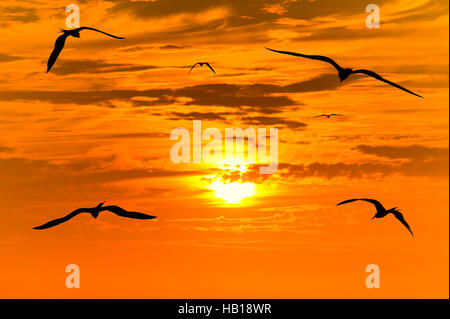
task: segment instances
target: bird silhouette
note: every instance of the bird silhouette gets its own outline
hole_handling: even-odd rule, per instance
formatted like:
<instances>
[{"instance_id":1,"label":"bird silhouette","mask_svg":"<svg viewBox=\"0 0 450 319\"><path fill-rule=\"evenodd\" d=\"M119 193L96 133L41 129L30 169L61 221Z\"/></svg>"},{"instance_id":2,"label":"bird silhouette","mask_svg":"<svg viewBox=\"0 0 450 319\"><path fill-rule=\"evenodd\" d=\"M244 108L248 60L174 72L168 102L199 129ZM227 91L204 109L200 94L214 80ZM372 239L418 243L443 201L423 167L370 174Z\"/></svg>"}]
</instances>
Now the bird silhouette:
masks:
<instances>
[{"instance_id":1,"label":"bird silhouette","mask_svg":"<svg viewBox=\"0 0 450 319\"><path fill-rule=\"evenodd\" d=\"M334 114L324 114L312 117L314 118L327 117L328 119L333 116L345 116L341 114L337 114L333 113Z\"/></svg>"},{"instance_id":2,"label":"bird silhouette","mask_svg":"<svg viewBox=\"0 0 450 319\"><path fill-rule=\"evenodd\" d=\"M70 30L60 29L60 30L63 34L57 38L54 48L48 60L47 65L47 73L50 71L59 56L65 45L66 39L70 36L77 38L80 38L80 31L85 30L90 30L105 34L105 35L118 39L124 39L123 37L119 37L93 28L87 27L81 27L76 29Z\"/></svg>"},{"instance_id":3,"label":"bird silhouette","mask_svg":"<svg viewBox=\"0 0 450 319\"><path fill-rule=\"evenodd\" d=\"M376 200L372 199L367 199L361 198L363 199L352 199L340 202L340 203L336 205L338 206L356 201L365 201L371 203L375 206L377 211L375 215L372 219L377 218L382 218L391 213L407 228L414 238L414 235L409 225L404 218L403 214L395 207L388 210L386 210L380 202Z\"/></svg>"},{"instance_id":4,"label":"bird silhouette","mask_svg":"<svg viewBox=\"0 0 450 319\"><path fill-rule=\"evenodd\" d=\"M101 202L98 206L91 208L80 208L75 210L66 216L61 218L56 219L39 226L32 228L38 230L47 229L68 221L74 217L82 213L89 213L96 219L101 211L109 211L119 216L128 218L139 219L144 220L157 218L158 217L137 212L133 212L127 211L117 206L102 206L106 202Z\"/></svg>"},{"instance_id":5,"label":"bird silhouette","mask_svg":"<svg viewBox=\"0 0 450 319\"><path fill-rule=\"evenodd\" d=\"M423 98L423 97L401 86L382 77L376 73L372 71L364 69L353 70L352 68L343 68L337 63L332 59L328 57L317 55L308 55L292 52L286 51L282 51L274 50L269 48L265 48L268 50L279 53L284 54L316 60L329 63L337 69L340 80L342 82L348 78L352 74L364 74L386 83L392 86L418 97Z\"/></svg>"},{"instance_id":6,"label":"bird silhouette","mask_svg":"<svg viewBox=\"0 0 450 319\"><path fill-rule=\"evenodd\" d=\"M204 64L205 65L209 67L209 70L210 68L215 75L216 73L215 71L208 62L198 62L194 64L191 68L189 72L190 74L191 72L194 68L195 66L199 65L201 68Z\"/></svg>"}]
</instances>

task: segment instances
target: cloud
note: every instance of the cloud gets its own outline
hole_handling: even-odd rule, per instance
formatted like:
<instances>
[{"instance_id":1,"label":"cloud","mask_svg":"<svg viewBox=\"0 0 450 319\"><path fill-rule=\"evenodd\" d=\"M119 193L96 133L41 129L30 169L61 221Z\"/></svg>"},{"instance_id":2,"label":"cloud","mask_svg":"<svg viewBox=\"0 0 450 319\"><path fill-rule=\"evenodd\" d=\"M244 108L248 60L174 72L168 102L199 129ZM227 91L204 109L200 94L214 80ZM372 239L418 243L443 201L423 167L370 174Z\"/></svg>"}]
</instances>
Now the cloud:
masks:
<instances>
[{"instance_id":1,"label":"cloud","mask_svg":"<svg viewBox=\"0 0 450 319\"><path fill-rule=\"evenodd\" d=\"M105 168L107 163L112 161L115 157L111 157L88 159L73 159L66 163L60 164L56 164L43 160L34 160L23 158L11 157L13 158L0 158L0 174L4 182L10 179L29 179L36 178L46 180L65 180L70 179L72 183L81 183L85 184L92 183L103 183L133 179L172 176L186 176L199 174L201 172L193 171L172 171L163 169L149 168L136 168L123 170L121 169Z\"/></svg>"},{"instance_id":2,"label":"cloud","mask_svg":"<svg viewBox=\"0 0 450 319\"><path fill-rule=\"evenodd\" d=\"M303 93L337 89L339 82L336 76L326 75L321 75L315 78L287 85L261 84L250 84L246 85L222 83L218 84L205 84L171 89L127 90L91 91L0 91L0 101L22 100L29 101L43 101L55 104L101 105L110 104L114 101L130 101L135 106L166 106L171 103L175 103L183 105L210 106L221 106L242 109L249 108L259 113L269 114L282 112L283 108L297 106L302 104L281 93ZM180 97L188 101L179 102ZM149 100L141 100L145 97Z\"/></svg>"},{"instance_id":3,"label":"cloud","mask_svg":"<svg viewBox=\"0 0 450 319\"><path fill-rule=\"evenodd\" d=\"M383 176L399 174L409 176L448 177L448 159L446 160L435 160L427 162L421 161L415 161L399 164L391 164L379 162L372 162L357 164L351 163L322 163L318 162L307 165L301 164L297 165L284 163L279 164L278 170L281 178L298 178L319 177L329 179L340 177L346 177L351 179L362 178L375 175Z\"/></svg>"},{"instance_id":4,"label":"cloud","mask_svg":"<svg viewBox=\"0 0 450 319\"><path fill-rule=\"evenodd\" d=\"M102 60L71 60L63 59L52 69L52 73L59 75L65 75L87 73L87 74L104 73L127 72L132 72L148 70L154 69L158 69L160 67L154 66L121 64L115 63L109 63Z\"/></svg>"},{"instance_id":5,"label":"cloud","mask_svg":"<svg viewBox=\"0 0 450 319\"><path fill-rule=\"evenodd\" d=\"M207 112L203 113L199 112L193 112L185 113L177 112L173 112L171 113L172 117L169 118L172 120L191 120L189 121L198 120L211 120L226 121L226 116L234 114L235 113L225 112Z\"/></svg>"},{"instance_id":6,"label":"cloud","mask_svg":"<svg viewBox=\"0 0 450 319\"><path fill-rule=\"evenodd\" d=\"M411 22L430 21L438 18L446 14L448 14L449 6L447 1L427 1L427 2L415 5L414 7L408 7L398 12L391 17L387 18L385 23L404 23Z\"/></svg>"},{"instance_id":7,"label":"cloud","mask_svg":"<svg viewBox=\"0 0 450 319\"><path fill-rule=\"evenodd\" d=\"M27 23L39 21L39 17L37 13L37 9L20 6L0 6L0 22L8 24L12 22L18 22Z\"/></svg>"},{"instance_id":8,"label":"cloud","mask_svg":"<svg viewBox=\"0 0 450 319\"><path fill-rule=\"evenodd\" d=\"M222 43L233 41L249 43L266 42L278 37L273 34L286 35L290 33L289 39L304 40L334 39L332 40L375 37L398 36L399 31L386 28L371 32L369 36L367 30L362 23L359 29L353 27L355 23L355 16L361 16L361 22L366 18L365 6L358 0L341 0L338 5L334 0L295 1L287 0L211 0L206 2L202 0L192 0L187 2L180 0L137 1L133 0L106 0L112 4L108 12L118 14L128 14L139 19L156 19L179 15L185 17L179 19L180 28L153 34L152 39L164 41L190 37L191 41L201 41L207 36L215 36ZM443 16L448 12L443 5L433 5L431 1L422 6L410 6L408 10L392 14L392 18L388 17L384 18L385 23L395 23L410 17L424 19L433 13L435 17ZM299 25L289 25L289 29L279 29L282 24L288 21L301 21ZM394 0L378 0L377 5L381 6ZM208 14L213 10L220 10L221 14ZM181 26L187 20L192 20L190 24ZM337 21L349 21L349 23L341 23ZM238 32L240 36L233 36ZM409 32L405 28L404 33Z\"/></svg>"},{"instance_id":9,"label":"cloud","mask_svg":"<svg viewBox=\"0 0 450 319\"><path fill-rule=\"evenodd\" d=\"M16 56L0 53L0 63L3 62L8 62L20 60L25 59L22 57Z\"/></svg>"},{"instance_id":10,"label":"cloud","mask_svg":"<svg viewBox=\"0 0 450 319\"><path fill-rule=\"evenodd\" d=\"M184 13L193 14L205 11L214 8L230 8L233 17L244 17L248 20L257 22L274 20L282 16L300 19L310 19L324 16L341 14L342 15L347 15L364 12L365 6L361 6L360 0L341 0L338 4L333 0L297 1L263 0L211 0L207 2L203 0L180 1L166 0L151 1L121 0L106 0L114 4L110 9L111 12L126 12L138 18L146 18L166 16ZM392 0L379 0L376 4L381 5Z\"/></svg>"},{"instance_id":11,"label":"cloud","mask_svg":"<svg viewBox=\"0 0 450 319\"><path fill-rule=\"evenodd\" d=\"M323 136L328 140L334 141L338 141L353 142L359 140L366 140L372 138L385 141L386 140L392 140L413 139L417 139L421 137L421 135L417 134L356 134L352 135L347 134L343 135L337 135Z\"/></svg>"},{"instance_id":12,"label":"cloud","mask_svg":"<svg viewBox=\"0 0 450 319\"><path fill-rule=\"evenodd\" d=\"M114 4L109 9L109 13L121 13L119 14L127 13L139 19L158 18L182 14L193 15L219 8L228 8L234 4L235 0L213 0L206 2L201 0L181 1L160 0L156 1L148 1L140 0L142 1L128 0L105 0Z\"/></svg>"},{"instance_id":13,"label":"cloud","mask_svg":"<svg viewBox=\"0 0 450 319\"><path fill-rule=\"evenodd\" d=\"M13 148L2 146L0 144L0 153L4 153L9 152L13 150Z\"/></svg>"},{"instance_id":14,"label":"cloud","mask_svg":"<svg viewBox=\"0 0 450 319\"><path fill-rule=\"evenodd\" d=\"M403 147L385 146L374 147L362 145L355 148L361 152L367 154L372 154L384 158L392 159L392 161L382 161L378 160L359 163L346 163L342 162L330 163L316 162L308 164L279 163L277 172L273 175L261 175L259 172L260 164L250 165L247 171L231 170L226 171L222 170L217 171L217 178L226 183L238 181L241 182L249 182L261 184L269 180L276 180L280 179L284 181L315 177L329 179L343 177L351 179L364 178L375 176L379 176L384 177L390 175L397 175L423 177L449 177L449 148L430 148L415 145ZM406 159L400 162L399 159Z\"/></svg>"},{"instance_id":15,"label":"cloud","mask_svg":"<svg viewBox=\"0 0 450 319\"><path fill-rule=\"evenodd\" d=\"M381 157L386 157L390 159L407 159L407 161L380 162L380 161L361 163L314 163L307 165L279 164L280 175L287 177L323 177L328 179L337 177L360 178L372 175L387 175L398 174L410 176L448 177L449 173L449 148L431 148L415 145L402 147L388 146L379 146L375 147L364 145L360 145L356 149L365 154L372 154Z\"/></svg>"},{"instance_id":16,"label":"cloud","mask_svg":"<svg viewBox=\"0 0 450 319\"><path fill-rule=\"evenodd\" d=\"M373 38L379 38L398 37L402 35L406 35L408 32L408 30L400 30L396 29L394 33L391 29L380 29L375 33L368 33L366 29L353 29L346 26L335 26L331 27L325 28L318 30L313 27L308 28L302 32L296 37L293 37L292 40L297 41L315 41L332 40L334 41L352 39L367 39L368 37Z\"/></svg>"},{"instance_id":17,"label":"cloud","mask_svg":"<svg viewBox=\"0 0 450 319\"><path fill-rule=\"evenodd\" d=\"M174 223L179 228L183 230L193 230L205 232L228 232L240 234L240 233L259 232L286 232L293 233L316 232L321 228L326 221L327 217L323 214L320 218L316 215L313 219L314 212L302 210L298 208L291 211L285 211L281 209L274 208L273 211L269 209L269 215L259 213L259 216L253 217L231 217L221 216L206 218L188 218L167 220L170 224Z\"/></svg>"},{"instance_id":18,"label":"cloud","mask_svg":"<svg viewBox=\"0 0 450 319\"><path fill-rule=\"evenodd\" d=\"M289 120L277 117L257 116L253 117L245 117L240 119L247 125L268 126L281 126L294 129L302 129L306 128L307 124L300 122L292 120Z\"/></svg>"},{"instance_id":19,"label":"cloud","mask_svg":"<svg viewBox=\"0 0 450 319\"><path fill-rule=\"evenodd\" d=\"M46 200L50 201L59 200L63 197L79 198L93 198L99 194L109 194L116 191L119 186L111 186L111 183L125 182L130 180L165 177L205 175L209 171L181 171L149 167L149 160L144 160L141 166L131 167L127 169L114 167L115 156L86 158L73 159L60 163L56 163L45 160L41 160L15 157L0 158L0 187L2 195L0 201L6 201L10 202L16 200L32 202Z\"/></svg>"},{"instance_id":20,"label":"cloud","mask_svg":"<svg viewBox=\"0 0 450 319\"><path fill-rule=\"evenodd\" d=\"M64 140L79 141L84 141L86 140L91 141L95 140L126 139L136 139L140 138L145 139L166 138L169 140L170 134L166 133L150 132L130 132L128 133L107 133L87 134L59 135L50 137L51 141L56 141L60 139Z\"/></svg>"},{"instance_id":21,"label":"cloud","mask_svg":"<svg viewBox=\"0 0 450 319\"><path fill-rule=\"evenodd\" d=\"M449 75L449 70L448 65L404 65L396 67L389 71L398 74L419 74L442 75ZM386 72L389 70L385 69L385 70L381 69L382 72Z\"/></svg>"},{"instance_id":22,"label":"cloud","mask_svg":"<svg viewBox=\"0 0 450 319\"><path fill-rule=\"evenodd\" d=\"M181 45L169 44L167 45L159 46L159 49L164 50L179 50L192 47L193 46L187 45Z\"/></svg>"},{"instance_id":23,"label":"cloud","mask_svg":"<svg viewBox=\"0 0 450 319\"><path fill-rule=\"evenodd\" d=\"M287 11L283 5L282 3L278 3L274 4L264 4L262 8L260 9L266 12L274 14L281 15Z\"/></svg>"},{"instance_id":24,"label":"cloud","mask_svg":"<svg viewBox=\"0 0 450 319\"><path fill-rule=\"evenodd\" d=\"M392 159L405 159L416 160L439 159L448 159L449 155L449 148L432 148L419 145L403 146L378 146L360 145L355 148L363 153L368 154L375 155L379 157L384 157Z\"/></svg>"},{"instance_id":25,"label":"cloud","mask_svg":"<svg viewBox=\"0 0 450 319\"><path fill-rule=\"evenodd\" d=\"M121 52L141 52L149 50L161 50L165 51L170 50L181 50L193 47L191 45L179 44L173 44L153 45L147 45L137 44L139 45L134 45L123 48L119 48L118 51Z\"/></svg>"}]
</instances>

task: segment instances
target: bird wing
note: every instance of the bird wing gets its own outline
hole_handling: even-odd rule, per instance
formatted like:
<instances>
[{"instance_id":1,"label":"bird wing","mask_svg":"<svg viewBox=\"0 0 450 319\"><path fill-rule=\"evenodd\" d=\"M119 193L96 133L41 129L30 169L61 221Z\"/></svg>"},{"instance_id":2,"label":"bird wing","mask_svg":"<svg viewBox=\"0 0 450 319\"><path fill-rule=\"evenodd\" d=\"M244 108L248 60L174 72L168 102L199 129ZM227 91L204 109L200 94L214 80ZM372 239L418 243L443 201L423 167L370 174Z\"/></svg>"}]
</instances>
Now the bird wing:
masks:
<instances>
[{"instance_id":1,"label":"bird wing","mask_svg":"<svg viewBox=\"0 0 450 319\"><path fill-rule=\"evenodd\" d=\"M341 114L336 114L332 113L334 114L330 114L330 116L344 116Z\"/></svg>"},{"instance_id":2,"label":"bird wing","mask_svg":"<svg viewBox=\"0 0 450 319\"><path fill-rule=\"evenodd\" d=\"M321 115L315 116L314 117L314 118L318 118L328 116L324 114Z\"/></svg>"},{"instance_id":3,"label":"bird wing","mask_svg":"<svg viewBox=\"0 0 450 319\"><path fill-rule=\"evenodd\" d=\"M216 74L215 70L213 69L209 63L206 63L207 66L211 69L214 74Z\"/></svg>"},{"instance_id":4,"label":"bird wing","mask_svg":"<svg viewBox=\"0 0 450 319\"><path fill-rule=\"evenodd\" d=\"M106 35L110 37L112 37L118 39L124 39L126 38L116 36L102 31L94 28L86 27L82 27L78 28L79 31L86 30L90 30L105 34Z\"/></svg>"},{"instance_id":5,"label":"bird wing","mask_svg":"<svg viewBox=\"0 0 450 319\"><path fill-rule=\"evenodd\" d=\"M32 228L38 230L47 229L56 226L69 220L81 213L85 212L89 212L88 209L84 208L80 208L76 210L67 215L67 216L53 220L44 224L40 226L39 226Z\"/></svg>"},{"instance_id":6,"label":"bird wing","mask_svg":"<svg viewBox=\"0 0 450 319\"><path fill-rule=\"evenodd\" d=\"M269 48L265 48L268 50L279 53L284 54L291 55L299 57L302 57L314 60L318 60L324 62L330 63L332 65L339 71L343 68L337 64L334 60L328 57L317 55L307 55L293 52L285 51L274 50Z\"/></svg>"},{"instance_id":7,"label":"bird wing","mask_svg":"<svg viewBox=\"0 0 450 319\"><path fill-rule=\"evenodd\" d=\"M57 38L54 48L48 60L47 65L47 73L49 72L55 63L60 54L63 49L65 45L65 42L68 36L68 34L64 34L66 33L63 34Z\"/></svg>"},{"instance_id":8,"label":"bird wing","mask_svg":"<svg viewBox=\"0 0 450 319\"><path fill-rule=\"evenodd\" d=\"M195 66L199 64L200 63L195 63L191 68L189 72L190 74L191 72L194 68Z\"/></svg>"},{"instance_id":9,"label":"bird wing","mask_svg":"<svg viewBox=\"0 0 450 319\"><path fill-rule=\"evenodd\" d=\"M119 216L124 217L136 219L153 219L158 217L154 216L153 216L137 212L133 212L127 211L117 206L106 206L101 208L101 212L107 210Z\"/></svg>"},{"instance_id":10,"label":"bird wing","mask_svg":"<svg viewBox=\"0 0 450 319\"><path fill-rule=\"evenodd\" d=\"M363 69L358 69L360 70L355 70L351 72L354 73L358 73L367 75L374 78L378 80L386 83L392 86L402 90L413 95L423 98L423 97L401 86L382 77L376 73L372 71Z\"/></svg>"},{"instance_id":11,"label":"bird wing","mask_svg":"<svg viewBox=\"0 0 450 319\"><path fill-rule=\"evenodd\" d=\"M409 225L404 218L403 214L402 213L398 211L394 211L393 213L396 218L407 228L414 238L414 235Z\"/></svg>"},{"instance_id":12,"label":"bird wing","mask_svg":"<svg viewBox=\"0 0 450 319\"><path fill-rule=\"evenodd\" d=\"M338 204L336 205L338 206L349 203L356 201L365 201L371 203L376 206L377 211L384 211L385 209L382 204L378 201L373 199L351 199L349 200L348 200L341 202Z\"/></svg>"}]
</instances>

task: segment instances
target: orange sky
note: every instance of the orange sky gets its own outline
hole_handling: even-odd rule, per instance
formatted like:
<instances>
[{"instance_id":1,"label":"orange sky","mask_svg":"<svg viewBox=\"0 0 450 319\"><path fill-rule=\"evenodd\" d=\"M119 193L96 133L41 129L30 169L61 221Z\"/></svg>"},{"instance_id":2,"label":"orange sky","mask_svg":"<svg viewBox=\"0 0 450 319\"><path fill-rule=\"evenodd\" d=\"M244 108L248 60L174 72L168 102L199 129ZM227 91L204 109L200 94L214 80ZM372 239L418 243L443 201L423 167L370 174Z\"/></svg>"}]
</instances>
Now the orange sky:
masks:
<instances>
[{"instance_id":1,"label":"orange sky","mask_svg":"<svg viewBox=\"0 0 450 319\"><path fill-rule=\"evenodd\" d=\"M0 200L0 298L448 298L449 245L448 118L449 79L448 2L441 0L380 0L381 29L367 29L365 3L357 0L283 0L238 1L170 0L80 0L81 25L93 27L127 38L121 41L83 30L80 39L70 38L52 71L46 75L46 62L67 15L60 0L4 1L0 3ZM233 166L228 161L212 164L172 164L170 132L179 126L192 130L192 120L202 120L202 128L275 127L279 129L279 169L274 175L260 175L255 165ZM353 76L341 85L332 66L323 63L265 51L264 47L331 56L344 66L371 69L425 97L420 99L370 78ZM86 213L58 227L40 232L31 228L79 208L95 206L101 202L159 216L155 221L134 221L103 212L96 221ZM361 202L335 207L339 201L362 197L377 198L388 208L399 206L416 235L415 240L393 216L371 221L375 209L370 204ZM65 288L65 266L74 263L81 267L81 289ZM381 289L365 288L365 266L374 263L381 267ZM188 73L190 66L197 61L210 61L218 75L200 67ZM342 113L345 117L312 119L321 113Z\"/></svg>"}]
</instances>

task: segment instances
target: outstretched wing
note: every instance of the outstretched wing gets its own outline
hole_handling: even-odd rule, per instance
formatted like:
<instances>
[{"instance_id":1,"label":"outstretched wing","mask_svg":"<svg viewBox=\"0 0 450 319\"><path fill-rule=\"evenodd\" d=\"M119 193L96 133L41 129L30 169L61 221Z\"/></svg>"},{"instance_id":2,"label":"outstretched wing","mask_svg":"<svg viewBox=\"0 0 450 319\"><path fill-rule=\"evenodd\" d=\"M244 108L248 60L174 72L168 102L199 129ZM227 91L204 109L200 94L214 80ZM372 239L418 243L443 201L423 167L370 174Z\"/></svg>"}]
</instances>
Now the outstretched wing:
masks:
<instances>
[{"instance_id":1,"label":"outstretched wing","mask_svg":"<svg viewBox=\"0 0 450 319\"><path fill-rule=\"evenodd\" d=\"M51 54L48 60L47 65L47 73L49 72L55 63L60 54L63 49L65 45L65 42L68 36L68 34L65 34L65 33L60 36L57 39L55 43L54 49Z\"/></svg>"},{"instance_id":2,"label":"outstretched wing","mask_svg":"<svg viewBox=\"0 0 450 319\"><path fill-rule=\"evenodd\" d=\"M199 64L200 63L195 63L191 68L189 72L190 74L191 72L195 67L195 66Z\"/></svg>"},{"instance_id":3,"label":"outstretched wing","mask_svg":"<svg viewBox=\"0 0 450 319\"><path fill-rule=\"evenodd\" d=\"M360 70L355 70L351 72L354 73L358 73L367 75L374 78L378 80L386 83L392 86L402 90L406 92L421 98L423 98L423 97L399 85L395 83L385 79L376 73L372 71L363 69L358 69Z\"/></svg>"},{"instance_id":4,"label":"outstretched wing","mask_svg":"<svg viewBox=\"0 0 450 319\"><path fill-rule=\"evenodd\" d=\"M338 206L349 203L356 201L365 201L371 203L376 206L377 211L384 211L385 209L379 201L372 199L352 199L344 201L343 201L336 205Z\"/></svg>"},{"instance_id":5,"label":"outstretched wing","mask_svg":"<svg viewBox=\"0 0 450 319\"><path fill-rule=\"evenodd\" d=\"M284 54L300 57L316 60L329 63L332 65L339 71L342 69L335 61L328 57L317 55L307 55L293 52L285 51L274 50L269 48L265 48L268 50L279 53Z\"/></svg>"},{"instance_id":6,"label":"outstretched wing","mask_svg":"<svg viewBox=\"0 0 450 319\"><path fill-rule=\"evenodd\" d=\"M312 118L316 118L325 117L328 116L326 114L322 114L322 115L315 116Z\"/></svg>"},{"instance_id":7,"label":"outstretched wing","mask_svg":"<svg viewBox=\"0 0 450 319\"><path fill-rule=\"evenodd\" d=\"M398 211L394 211L393 213L396 218L407 228L414 238L414 235L409 225L404 218L403 214L402 213Z\"/></svg>"},{"instance_id":8,"label":"outstretched wing","mask_svg":"<svg viewBox=\"0 0 450 319\"><path fill-rule=\"evenodd\" d=\"M330 114L330 116L345 116L341 114L336 114L332 113L334 114Z\"/></svg>"},{"instance_id":9,"label":"outstretched wing","mask_svg":"<svg viewBox=\"0 0 450 319\"><path fill-rule=\"evenodd\" d=\"M117 39L124 39L126 38L116 36L102 31L94 28L86 27L81 27L77 30L81 31L84 30L90 30L98 32Z\"/></svg>"},{"instance_id":10,"label":"outstretched wing","mask_svg":"<svg viewBox=\"0 0 450 319\"><path fill-rule=\"evenodd\" d=\"M77 215L84 212L88 212L89 211L85 208L81 208L76 210L64 217L53 220L40 226L39 226L32 228L38 230L47 229L56 226L67 221L71 219Z\"/></svg>"},{"instance_id":11,"label":"outstretched wing","mask_svg":"<svg viewBox=\"0 0 450 319\"><path fill-rule=\"evenodd\" d=\"M206 63L207 66L211 69L214 74L216 74L215 70L213 69L209 63Z\"/></svg>"},{"instance_id":12,"label":"outstretched wing","mask_svg":"<svg viewBox=\"0 0 450 319\"><path fill-rule=\"evenodd\" d=\"M102 211L107 210L119 216L124 217L136 219L153 219L158 217L149 215L143 213L126 211L120 207L116 206L106 206L101 208Z\"/></svg>"}]
</instances>

